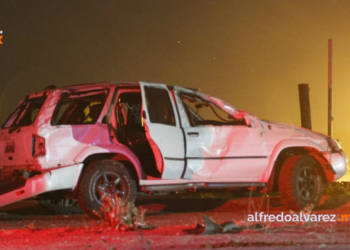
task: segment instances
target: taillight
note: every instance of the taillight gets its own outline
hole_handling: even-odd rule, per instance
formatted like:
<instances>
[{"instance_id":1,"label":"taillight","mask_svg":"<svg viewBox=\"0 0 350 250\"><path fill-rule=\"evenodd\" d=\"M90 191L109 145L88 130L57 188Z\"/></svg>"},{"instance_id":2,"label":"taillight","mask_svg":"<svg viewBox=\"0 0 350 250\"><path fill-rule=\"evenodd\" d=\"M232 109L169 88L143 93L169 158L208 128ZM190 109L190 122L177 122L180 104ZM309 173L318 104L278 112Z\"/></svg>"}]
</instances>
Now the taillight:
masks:
<instances>
[{"instance_id":1,"label":"taillight","mask_svg":"<svg viewBox=\"0 0 350 250\"><path fill-rule=\"evenodd\" d=\"M21 191L17 191L16 194L18 196L24 194L26 192L23 190L19 190Z\"/></svg>"},{"instance_id":2,"label":"taillight","mask_svg":"<svg viewBox=\"0 0 350 250\"><path fill-rule=\"evenodd\" d=\"M45 140L44 138L37 135L33 135L32 138L32 157L44 156L46 153L45 144Z\"/></svg>"}]
</instances>

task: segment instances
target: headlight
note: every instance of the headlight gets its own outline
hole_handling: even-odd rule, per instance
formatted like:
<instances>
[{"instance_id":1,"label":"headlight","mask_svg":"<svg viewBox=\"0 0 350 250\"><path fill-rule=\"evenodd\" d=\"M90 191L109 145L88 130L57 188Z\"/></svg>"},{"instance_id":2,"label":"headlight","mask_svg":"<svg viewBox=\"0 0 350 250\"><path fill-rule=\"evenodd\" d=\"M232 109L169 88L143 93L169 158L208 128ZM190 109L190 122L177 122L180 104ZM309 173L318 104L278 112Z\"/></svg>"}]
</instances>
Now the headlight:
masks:
<instances>
[{"instance_id":1,"label":"headlight","mask_svg":"<svg viewBox=\"0 0 350 250\"><path fill-rule=\"evenodd\" d=\"M341 146L340 141L333 138L327 138L328 145L332 152L341 152L342 150Z\"/></svg>"}]
</instances>

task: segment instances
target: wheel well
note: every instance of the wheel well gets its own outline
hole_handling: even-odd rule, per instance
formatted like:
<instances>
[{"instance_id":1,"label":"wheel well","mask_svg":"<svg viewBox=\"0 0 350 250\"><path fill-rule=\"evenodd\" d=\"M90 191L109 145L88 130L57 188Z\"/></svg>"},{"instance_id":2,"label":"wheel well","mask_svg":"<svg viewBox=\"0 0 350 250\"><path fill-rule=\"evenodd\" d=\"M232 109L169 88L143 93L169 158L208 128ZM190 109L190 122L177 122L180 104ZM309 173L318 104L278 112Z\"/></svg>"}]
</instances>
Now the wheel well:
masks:
<instances>
[{"instance_id":1,"label":"wheel well","mask_svg":"<svg viewBox=\"0 0 350 250\"><path fill-rule=\"evenodd\" d=\"M90 164L91 163L98 160L109 159L114 159L112 158L116 156L116 154L112 153L101 153L97 154L90 155L86 158L85 158L83 162L84 164L84 168Z\"/></svg>"},{"instance_id":2,"label":"wheel well","mask_svg":"<svg viewBox=\"0 0 350 250\"><path fill-rule=\"evenodd\" d=\"M139 179L136 171L134 165L129 161L125 161L121 160L118 162L120 162L126 167L129 172L131 176L136 182L136 187L138 191L140 190Z\"/></svg>"},{"instance_id":3,"label":"wheel well","mask_svg":"<svg viewBox=\"0 0 350 250\"><path fill-rule=\"evenodd\" d=\"M136 182L137 188L139 189L139 181L138 175L132 162L125 156L121 154L113 153L101 153L97 154L89 155L83 162L84 166L80 174L78 183L74 191L76 197L81 178L87 166L91 164L91 163L99 160L110 159L121 162L126 167L129 172L131 176Z\"/></svg>"},{"instance_id":4,"label":"wheel well","mask_svg":"<svg viewBox=\"0 0 350 250\"><path fill-rule=\"evenodd\" d=\"M284 163L288 157L295 155L306 155L312 153L318 155L318 156L323 158L323 157L319 151L313 148L303 147L293 147L289 148L286 148L281 151L276 160L274 166L272 173L271 172L269 183L272 181L272 186L271 191L278 191L278 181L281 169ZM326 182L326 177L323 169L319 160L314 157L311 155L315 160L318 164L317 163L317 167L321 173L324 182L325 180Z\"/></svg>"}]
</instances>

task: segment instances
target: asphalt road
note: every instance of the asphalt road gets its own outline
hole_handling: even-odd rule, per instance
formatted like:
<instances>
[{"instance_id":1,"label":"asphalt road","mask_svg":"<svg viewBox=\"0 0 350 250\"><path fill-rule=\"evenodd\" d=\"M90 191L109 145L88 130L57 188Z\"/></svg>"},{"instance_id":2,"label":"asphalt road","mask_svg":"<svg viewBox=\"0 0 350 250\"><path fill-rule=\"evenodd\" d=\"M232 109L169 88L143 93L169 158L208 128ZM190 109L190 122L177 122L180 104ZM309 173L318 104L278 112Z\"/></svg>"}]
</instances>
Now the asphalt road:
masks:
<instances>
[{"instance_id":1,"label":"asphalt road","mask_svg":"<svg viewBox=\"0 0 350 250\"><path fill-rule=\"evenodd\" d=\"M195 194L175 196L158 196L150 197L140 196L136 205L144 207L147 211L145 219L146 224L154 226L153 230L141 230L122 232L110 227L103 222L91 218L83 214L63 215L56 215L41 206L34 200L23 201L0 209L0 249L37 249L134 249L206 249L210 248L225 249L240 247L247 249L278 249L282 247L286 249L348 249L350 232L349 221L323 222L248 222L248 215L263 212L270 215L301 213L298 211L291 211L280 205L279 198L272 196L252 195L248 193L237 195L216 193L210 194ZM350 196L345 194L339 195L334 194L330 196L324 196L319 207L311 211L311 215L328 214L335 214L338 221L342 214L350 214ZM233 222L242 229L238 232L210 235L202 235L200 230L193 230L197 224L205 226L202 215L206 215L219 224L226 222Z\"/></svg>"}]
</instances>

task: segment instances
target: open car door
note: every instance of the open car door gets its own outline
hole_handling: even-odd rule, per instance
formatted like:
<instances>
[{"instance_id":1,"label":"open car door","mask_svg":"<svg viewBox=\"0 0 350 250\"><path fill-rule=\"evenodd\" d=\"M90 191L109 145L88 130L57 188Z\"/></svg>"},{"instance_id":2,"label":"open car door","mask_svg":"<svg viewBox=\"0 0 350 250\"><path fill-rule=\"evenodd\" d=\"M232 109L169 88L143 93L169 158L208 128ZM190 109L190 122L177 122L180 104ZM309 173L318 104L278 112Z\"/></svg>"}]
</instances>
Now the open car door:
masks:
<instances>
[{"instance_id":1,"label":"open car door","mask_svg":"<svg viewBox=\"0 0 350 250\"><path fill-rule=\"evenodd\" d=\"M163 84L157 84L140 82L140 84L142 95L142 113L145 129L146 136L152 148L156 158L157 166L162 175L162 179L178 179L182 177L185 165L185 157L184 136L176 110L176 106L167 86ZM160 154L156 153L158 147Z\"/></svg>"}]
</instances>

